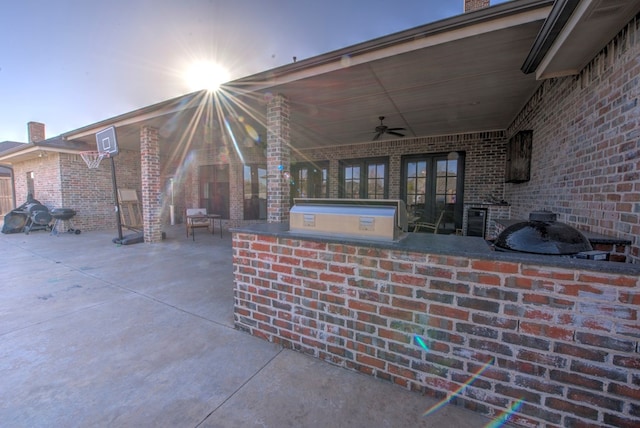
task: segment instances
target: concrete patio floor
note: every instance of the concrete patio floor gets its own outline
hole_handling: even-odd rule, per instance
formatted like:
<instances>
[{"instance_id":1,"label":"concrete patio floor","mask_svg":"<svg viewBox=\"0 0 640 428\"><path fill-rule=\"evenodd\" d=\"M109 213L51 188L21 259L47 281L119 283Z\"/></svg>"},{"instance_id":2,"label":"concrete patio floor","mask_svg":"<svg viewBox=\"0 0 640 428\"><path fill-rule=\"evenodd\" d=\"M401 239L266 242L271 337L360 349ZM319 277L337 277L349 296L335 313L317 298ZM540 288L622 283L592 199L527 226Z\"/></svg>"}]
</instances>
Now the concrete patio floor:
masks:
<instances>
[{"instance_id":1,"label":"concrete patio floor","mask_svg":"<svg viewBox=\"0 0 640 428\"><path fill-rule=\"evenodd\" d=\"M285 349L233 329L233 288L231 234L226 231L223 238L198 229L195 242L186 237L182 226L166 227L167 239L160 244L113 245L114 232L91 232L53 236L45 231L0 236L0 425L15 427L125 426L212 427L484 427L490 420L467 410L448 405L426 418L421 414L438 401L404 390L397 386Z\"/></svg>"}]
</instances>

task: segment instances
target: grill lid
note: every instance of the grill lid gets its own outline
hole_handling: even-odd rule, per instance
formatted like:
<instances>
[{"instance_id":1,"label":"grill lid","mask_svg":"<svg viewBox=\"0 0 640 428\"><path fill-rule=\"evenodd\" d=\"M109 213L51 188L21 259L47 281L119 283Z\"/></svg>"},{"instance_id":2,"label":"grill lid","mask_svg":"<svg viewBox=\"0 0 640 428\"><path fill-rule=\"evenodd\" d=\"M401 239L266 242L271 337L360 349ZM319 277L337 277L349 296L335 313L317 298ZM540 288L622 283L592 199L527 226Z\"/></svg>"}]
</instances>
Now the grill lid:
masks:
<instances>
[{"instance_id":1,"label":"grill lid","mask_svg":"<svg viewBox=\"0 0 640 428\"><path fill-rule=\"evenodd\" d=\"M538 211L530 213L529 222L522 222L511 225L504 230L497 238L494 245L499 249L538 254L553 255L571 255L585 251L591 251L592 247L588 239L578 230L566 224L556 221L557 214L546 211Z\"/></svg>"}]
</instances>

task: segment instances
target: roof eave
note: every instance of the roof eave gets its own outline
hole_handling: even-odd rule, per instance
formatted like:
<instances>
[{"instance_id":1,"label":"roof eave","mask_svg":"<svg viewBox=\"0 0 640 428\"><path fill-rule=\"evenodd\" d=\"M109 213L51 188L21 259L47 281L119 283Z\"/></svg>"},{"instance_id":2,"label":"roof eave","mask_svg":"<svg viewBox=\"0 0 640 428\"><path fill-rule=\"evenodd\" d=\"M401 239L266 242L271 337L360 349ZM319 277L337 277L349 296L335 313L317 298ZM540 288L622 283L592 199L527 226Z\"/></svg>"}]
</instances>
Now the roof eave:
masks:
<instances>
[{"instance_id":1,"label":"roof eave","mask_svg":"<svg viewBox=\"0 0 640 428\"><path fill-rule=\"evenodd\" d=\"M346 56L352 60L356 57L387 49L392 47L441 34L515 15L550 7L555 2L551 0L514 0L479 10L470 12L385 36L330 52L307 59L295 62L229 82L226 86L240 88L245 85L254 86L274 81L283 76L298 73L303 73L312 69L338 62Z\"/></svg>"},{"instance_id":2,"label":"roof eave","mask_svg":"<svg viewBox=\"0 0 640 428\"><path fill-rule=\"evenodd\" d=\"M542 61L580 2L580 0L558 0L554 5L549 16L543 25L521 69L525 74L529 74L535 71Z\"/></svg>"}]
</instances>

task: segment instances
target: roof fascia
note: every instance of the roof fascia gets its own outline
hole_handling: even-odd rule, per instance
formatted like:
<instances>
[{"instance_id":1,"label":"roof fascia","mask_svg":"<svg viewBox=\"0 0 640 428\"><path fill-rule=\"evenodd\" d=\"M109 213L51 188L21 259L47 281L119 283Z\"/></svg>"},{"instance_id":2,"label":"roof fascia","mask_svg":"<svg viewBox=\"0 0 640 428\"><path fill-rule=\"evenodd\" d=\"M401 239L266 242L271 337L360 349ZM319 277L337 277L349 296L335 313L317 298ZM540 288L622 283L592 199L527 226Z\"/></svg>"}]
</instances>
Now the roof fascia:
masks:
<instances>
[{"instance_id":1,"label":"roof fascia","mask_svg":"<svg viewBox=\"0 0 640 428\"><path fill-rule=\"evenodd\" d=\"M348 47L233 81L225 86L240 90L244 87L252 91L260 90L344 68L344 58L348 58L349 66L356 65L464 38L539 20L545 20L552 9L553 0L515 0L487 8L446 19Z\"/></svg>"},{"instance_id":2,"label":"roof fascia","mask_svg":"<svg viewBox=\"0 0 640 428\"><path fill-rule=\"evenodd\" d=\"M525 74L529 74L537 70L554 43L558 38L567 23L581 0L558 0L554 5L548 17L543 25L521 69Z\"/></svg>"},{"instance_id":3,"label":"roof fascia","mask_svg":"<svg viewBox=\"0 0 640 428\"><path fill-rule=\"evenodd\" d=\"M164 115L196 107L202 98L206 97L206 91L202 90L177 97L148 106L120 115L74 130L59 135L65 140L78 139L91 135L107 127L112 126L118 127L148 120Z\"/></svg>"}]
</instances>

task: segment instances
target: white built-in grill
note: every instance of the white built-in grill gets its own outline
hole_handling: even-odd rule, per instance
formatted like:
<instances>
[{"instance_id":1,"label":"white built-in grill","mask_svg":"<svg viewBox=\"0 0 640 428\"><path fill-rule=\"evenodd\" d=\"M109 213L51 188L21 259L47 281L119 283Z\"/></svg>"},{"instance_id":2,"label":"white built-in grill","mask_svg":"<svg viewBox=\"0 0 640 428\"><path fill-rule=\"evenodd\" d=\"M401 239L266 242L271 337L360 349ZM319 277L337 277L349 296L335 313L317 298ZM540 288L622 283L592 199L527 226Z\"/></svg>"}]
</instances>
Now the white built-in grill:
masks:
<instances>
[{"instance_id":1,"label":"white built-in grill","mask_svg":"<svg viewBox=\"0 0 640 428\"><path fill-rule=\"evenodd\" d=\"M407 218L405 204L400 200L341 199L311 198L299 198L294 200L294 205L290 212L290 231L292 232L316 235L390 241L396 241L403 238L407 230Z\"/></svg>"}]
</instances>

